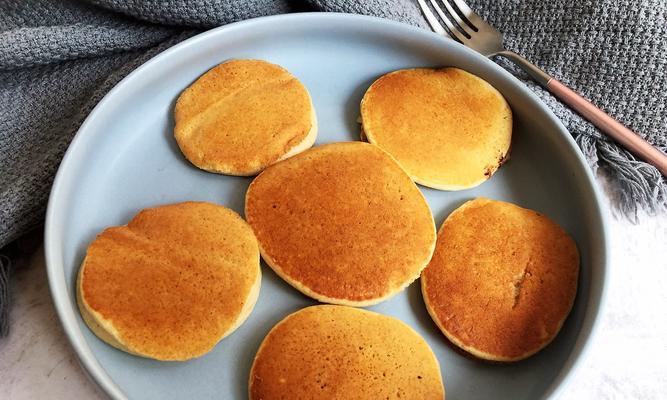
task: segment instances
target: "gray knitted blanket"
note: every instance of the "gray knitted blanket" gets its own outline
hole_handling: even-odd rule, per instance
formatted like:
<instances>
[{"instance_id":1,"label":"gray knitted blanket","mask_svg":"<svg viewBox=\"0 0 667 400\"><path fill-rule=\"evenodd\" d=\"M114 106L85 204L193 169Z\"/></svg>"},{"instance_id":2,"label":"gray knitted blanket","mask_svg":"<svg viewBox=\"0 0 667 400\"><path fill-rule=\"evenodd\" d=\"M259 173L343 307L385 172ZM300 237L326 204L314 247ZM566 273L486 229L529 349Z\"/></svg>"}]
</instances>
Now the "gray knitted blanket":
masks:
<instances>
[{"instance_id":1,"label":"gray knitted blanket","mask_svg":"<svg viewBox=\"0 0 667 400\"><path fill-rule=\"evenodd\" d=\"M42 223L50 187L61 158L78 127L94 105L116 83L136 67L157 53L205 29L258 16L301 11L328 11L369 14L428 28L414 0L238 0L87 0L1 0L0 7L0 249ZM565 0L476 0L468 2L494 25L505 33L507 47L521 54L584 95L664 151L667 147L667 108L665 94L667 83L667 3L663 0L605 0L572 2ZM518 72L514 71L553 109L574 136L593 169L603 168L611 175L616 208L632 218L640 207L650 212L662 211L667 204L667 183L656 169L635 159ZM8 261L0 257L0 336L6 329Z\"/></svg>"}]
</instances>

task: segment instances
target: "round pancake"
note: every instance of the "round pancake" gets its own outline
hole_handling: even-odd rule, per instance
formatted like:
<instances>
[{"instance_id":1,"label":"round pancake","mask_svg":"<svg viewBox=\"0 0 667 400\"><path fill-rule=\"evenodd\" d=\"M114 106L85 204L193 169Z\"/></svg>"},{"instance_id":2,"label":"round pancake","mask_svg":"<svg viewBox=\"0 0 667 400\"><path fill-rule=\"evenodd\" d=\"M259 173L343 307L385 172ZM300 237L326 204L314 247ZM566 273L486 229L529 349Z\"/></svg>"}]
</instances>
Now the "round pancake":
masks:
<instances>
[{"instance_id":1,"label":"round pancake","mask_svg":"<svg viewBox=\"0 0 667 400\"><path fill-rule=\"evenodd\" d=\"M423 296L429 313L440 329L451 342L477 357L497 361L516 361L529 357L543 348L554 339L571 309L576 295L579 266L579 254L574 240L554 222L537 212L504 202L479 198L463 204L449 216L440 228L435 252L421 279Z\"/></svg>"},{"instance_id":2,"label":"round pancake","mask_svg":"<svg viewBox=\"0 0 667 400\"><path fill-rule=\"evenodd\" d=\"M277 274L301 292L322 302L356 306L365 306L378 303L403 289L418 277L430 259L435 245L436 231L430 210L421 192L400 167L389 155L374 145L360 142L346 142L319 146L269 167L252 182L246 194L245 215L258 240L262 257Z\"/></svg>"},{"instance_id":3,"label":"round pancake","mask_svg":"<svg viewBox=\"0 0 667 400\"><path fill-rule=\"evenodd\" d=\"M175 137L179 147L187 159L197 167L212 172L242 176L255 175L272 163L291 156L313 146L317 133L317 123L314 109L307 89L291 74L280 66L259 60L233 60L218 65L204 74L181 94L175 106Z\"/></svg>"},{"instance_id":4,"label":"round pancake","mask_svg":"<svg viewBox=\"0 0 667 400\"><path fill-rule=\"evenodd\" d=\"M421 68L396 71L382 76L369 87L361 103L361 116L363 133L369 142L374 143L388 152L398 161L415 182L432 188L444 190L460 190L476 186L488 179L508 158L512 129L512 114L509 106L501 94L487 82L476 76L457 68L446 68L438 69Z\"/></svg>"},{"instance_id":5,"label":"round pancake","mask_svg":"<svg viewBox=\"0 0 667 400\"><path fill-rule=\"evenodd\" d=\"M236 329L250 314L258 297L261 279L258 245L252 231L245 221L233 211L221 206L202 202L188 202L146 209L138 213L127 225L104 229L89 246L78 276L77 289L77 301L84 320L94 333L104 341L121 350L140 356L162 360L185 360L200 356L211 350L218 341Z\"/></svg>"},{"instance_id":6,"label":"round pancake","mask_svg":"<svg viewBox=\"0 0 667 400\"><path fill-rule=\"evenodd\" d=\"M249 400L294 399L422 399L443 400L445 395L439 364L431 349L422 337L406 324L394 318L368 311L342 306L321 305L306 308L288 316L277 324L268 334L260 346L251 369L249 381Z\"/></svg>"}]
</instances>

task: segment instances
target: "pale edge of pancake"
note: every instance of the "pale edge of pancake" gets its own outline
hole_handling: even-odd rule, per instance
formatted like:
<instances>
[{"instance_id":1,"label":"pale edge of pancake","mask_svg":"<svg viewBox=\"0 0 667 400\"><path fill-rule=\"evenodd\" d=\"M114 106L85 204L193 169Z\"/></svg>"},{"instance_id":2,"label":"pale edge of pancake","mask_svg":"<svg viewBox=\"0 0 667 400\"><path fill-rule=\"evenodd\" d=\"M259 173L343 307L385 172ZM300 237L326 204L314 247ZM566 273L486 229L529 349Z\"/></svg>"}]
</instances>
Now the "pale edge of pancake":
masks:
<instances>
[{"instance_id":1,"label":"pale edge of pancake","mask_svg":"<svg viewBox=\"0 0 667 400\"><path fill-rule=\"evenodd\" d=\"M93 332L99 338L113 347L134 355L164 361L183 361L201 356L213 349L218 342L232 333L245 322L251 313L258 299L261 285L261 270L259 259L257 263L258 273L256 279L251 288L245 301L243 306L234 323L218 340L209 350L201 354L196 354L190 357L179 360L170 359L166 360L159 359L149 355L136 352L125 344L119 333L114 326L112 321L105 318L88 304L83 294L82 283L82 278L85 267L85 263L86 259L84 259L77 276L77 285L76 296L78 308L83 319L86 324Z\"/></svg>"},{"instance_id":2,"label":"pale edge of pancake","mask_svg":"<svg viewBox=\"0 0 667 400\"><path fill-rule=\"evenodd\" d=\"M267 264L276 274L293 287L305 295L323 303L334 304L355 307L365 307L375 305L388 299L401 292L420 277L421 273L428 265L434 253L437 241L437 233L434 221L432 221L434 238L429 250L429 255L419 270L416 275L407 280L404 284L381 297L362 301L356 301L345 299L331 298L318 293L312 290L307 286L288 276L268 254L264 249L258 238L259 251L262 257ZM393 156L378 146L373 145L384 153L405 173ZM255 181L252 181L246 193L244 214L247 215L248 196L247 195ZM428 207L431 214L430 207L421 190L418 189L419 194Z\"/></svg>"},{"instance_id":3,"label":"pale edge of pancake","mask_svg":"<svg viewBox=\"0 0 667 400\"><path fill-rule=\"evenodd\" d=\"M293 147L286 153L282 156L277 159L274 163L281 161L300 153L312 147L316 141L318 130L318 125L316 113L315 109L309 94L308 95L310 100L311 110L311 128L309 132L305 138L299 143ZM261 172L261 170L257 170L254 174Z\"/></svg>"},{"instance_id":4,"label":"pale edge of pancake","mask_svg":"<svg viewBox=\"0 0 667 400\"><path fill-rule=\"evenodd\" d=\"M355 307L365 307L374 305L384 301L394 296L406 288L420 276L422 270L428 265L428 260L415 276L411 277L402 285L384 295L384 296L362 301L357 301L346 299L328 297L312 290L307 286L300 282L288 276L266 252L260 243L259 247L262 258L273 271L285 281L303 294L316 300L323 303Z\"/></svg>"},{"instance_id":5,"label":"pale edge of pancake","mask_svg":"<svg viewBox=\"0 0 667 400\"><path fill-rule=\"evenodd\" d=\"M427 187L438 190L447 191L456 191L468 189L476 187L490 179L501 166L510 159L511 141L507 150L502 156L502 161L497 164L492 170L488 176L481 179L468 185L445 185L423 180L410 174L405 171L415 183ZM430 69L428 68L412 68L393 71L380 77L370 85L360 103L360 114L357 121L361 126L360 133L360 137L361 141L369 142L376 145L373 135L364 130L363 118L364 102L366 98L366 94L372 89L374 84L384 77L404 71L416 69ZM482 78L463 70L469 74L474 76L490 88L496 94L501 98L508 111L508 119L511 126L513 123L513 115L511 108L502 94L494 87ZM454 68L461 69L456 67L445 67L441 68L429 68L434 69Z\"/></svg>"},{"instance_id":6,"label":"pale edge of pancake","mask_svg":"<svg viewBox=\"0 0 667 400\"><path fill-rule=\"evenodd\" d=\"M252 400L252 386L253 378L255 374L255 368L259 355L266 345L267 339L276 329L287 321L292 317L299 312L311 307L306 307L299 310L288 315L274 325L266 335L262 341L253 359L253 361L249 375L248 382L248 398Z\"/></svg>"},{"instance_id":7,"label":"pale edge of pancake","mask_svg":"<svg viewBox=\"0 0 667 400\"><path fill-rule=\"evenodd\" d=\"M310 103L311 113L311 127L307 135L303 140L292 147L284 154L279 157L273 162L248 172L240 173L233 171L227 166L222 166L218 168L207 168L196 165L186 157L183 152L183 157L187 160L194 166L208 172L233 176L255 176L271 165L300 153L312 147L316 140L318 132L318 123L315 108L309 92L306 87L302 84L303 89L305 90ZM178 144L178 139L176 142L180 149L180 144Z\"/></svg>"},{"instance_id":8,"label":"pale edge of pancake","mask_svg":"<svg viewBox=\"0 0 667 400\"><path fill-rule=\"evenodd\" d=\"M281 325L297 314L307 309L314 307L337 307L337 305L316 305L303 308L286 316L280 321L270 330L262 341L254 357L249 376L248 385L248 397L252 400L252 387L253 377L255 374L255 368L257 360L267 341L266 339ZM396 318L382 314L366 310L354 308L358 311L374 315L380 315L387 318L391 318L409 329L409 331L419 338L427 347L430 351L430 353L435 363L442 387L443 395L443 400L445 399L445 388L439 361L435 355L432 349L426 340L408 324Z\"/></svg>"},{"instance_id":9,"label":"pale edge of pancake","mask_svg":"<svg viewBox=\"0 0 667 400\"><path fill-rule=\"evenodd\" d=\"M457 337L446 329L439 319L429 300L426 278L425 275L420 278L421 282L421 286L422 296L428 312L432 319L441 331L446 337L450 341L458 347L473 355L478 358L491 361L506 362L514 362L523 360L535 354L543 349L551 343L558 335L565 321L568 317L573 307L576 296L572 297L568 310L563 319L559 321L558 326L553 336L546 341L539 347L533 350L527 352L516 357L505 357L485 352L477 349L473 347L464 345ZM454 211L450 216L459 211L470 206L472 200L465 203ZM579 258L578 248L574 247L577 251L577 255ZM576 277L578 287L578 273ZM533 211L522 207L519 207L526 210Z\"/></svg>"}]
</instances>

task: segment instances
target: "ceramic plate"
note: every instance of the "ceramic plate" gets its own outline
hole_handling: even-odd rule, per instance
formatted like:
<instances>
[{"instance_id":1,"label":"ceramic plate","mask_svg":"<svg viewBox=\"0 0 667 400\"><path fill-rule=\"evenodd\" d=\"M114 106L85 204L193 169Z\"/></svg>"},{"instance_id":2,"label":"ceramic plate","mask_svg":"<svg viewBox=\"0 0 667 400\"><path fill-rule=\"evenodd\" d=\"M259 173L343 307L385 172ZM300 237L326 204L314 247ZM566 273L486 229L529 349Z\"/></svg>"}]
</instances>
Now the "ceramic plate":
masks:
<instances>
[{"instance_id":1,"label":"ceramic plate","mask_svg":"<svg viewBox=\"0 0 667 400\"><path fill-rule=\"evenodd\" d=\"M251 179L218 175L198 170L183 158L173 138L172 108L179 93L208 69L226 60L237 58L258 58L282 65L302 81L312 94L320 127L317 144L359 139L359 103L366 89L378 76L397 69L430 66L457 66L480 76L497 88L511 104L515 121L511 159L487 182L471 190L447 193L421 187L432 209L438 228L450 212L467 200L480 196L509 201L547 214L574 236L581 252L581 273L575 307L555 341L538 355L513 365L495 365L469 359L453 350L427 314L417 281L397 296L369 309L404 320L427 340L440 361L448 399L530 399L554 396L562 387L590 339L601 302L605 278L606 238L599 198L590 171L567 130L525 86L494 63L463 46L426 31L386 20L342 14L291 14L236 23L203 33L158 55L121 81L96 107L79 130L62 163L53 186L47 214L45 245L50 287L61 322L86 371L113 398L171 399L198 398L246 399L248 374L256 350L270 328L287 314L314 303L282 281L264 263L260 298L248 321L205 356L186 362L160 362L136 357L114 349L96 338L79 317L75 299L75 278L87 246L104 227L124 224L141 208L188 200L203 200L225 205L242 214L245 192Z\"/></svg>"}]
</instances>

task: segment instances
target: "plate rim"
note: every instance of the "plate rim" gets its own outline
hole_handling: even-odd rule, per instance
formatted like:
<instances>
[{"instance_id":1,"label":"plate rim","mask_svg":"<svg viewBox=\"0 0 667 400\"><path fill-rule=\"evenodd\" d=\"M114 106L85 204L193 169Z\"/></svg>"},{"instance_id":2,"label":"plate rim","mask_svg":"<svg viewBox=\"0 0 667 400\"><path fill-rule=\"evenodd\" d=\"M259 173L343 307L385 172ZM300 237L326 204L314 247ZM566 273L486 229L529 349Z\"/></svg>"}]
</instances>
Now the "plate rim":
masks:
<instances>
[{"instance_id":1,"label":"plate rim","mask_svg":"<svg viewBox=\"0 0 667 400\"><path fill-rule=\"evenodd\" d=\"M431 31L385 18L355 14L324 12L307 12L272 15L235 22L202 32L159 53L142 64L117 83L93 108L75 134L63 157L53 182L48 201L44 229L44 243L45 263L50 292L60 324L86 375L107 395L114 399L127 399L126 395L107 373L92 352L77 321L65 278L64 267L57 261L63 250L57 245L58 237L54 221L62 201L63 181L83 140L90 136L88 127L122 87L131 83L139 75L173 53L229 31L249 29L265 24L275 24L298 21L306 23L317 20L320 24L330 23L352 22L384 25L385 29L400 30L431 40L448 40ZM590 298L584 312L589 313L593 301L594 316L585 318L579 330L571 352L560 370L544 394L544 398L558 398L586 358L599 328L601 315L605 305L609 279L609 245L608 210L589 166L576 142L562 122L542 100L520 80L486 57L450 39L450 44L456 46L462 51L484 63L488 63L507 79L513 80L518 91L538 105L556 127L577 159L585 173L585 179L593 193L594 217L600 221L599 231L601 238L600 270L601 282L591 281L591 285L600 285L598 298Z\"/></svg>"}]
</instances>

